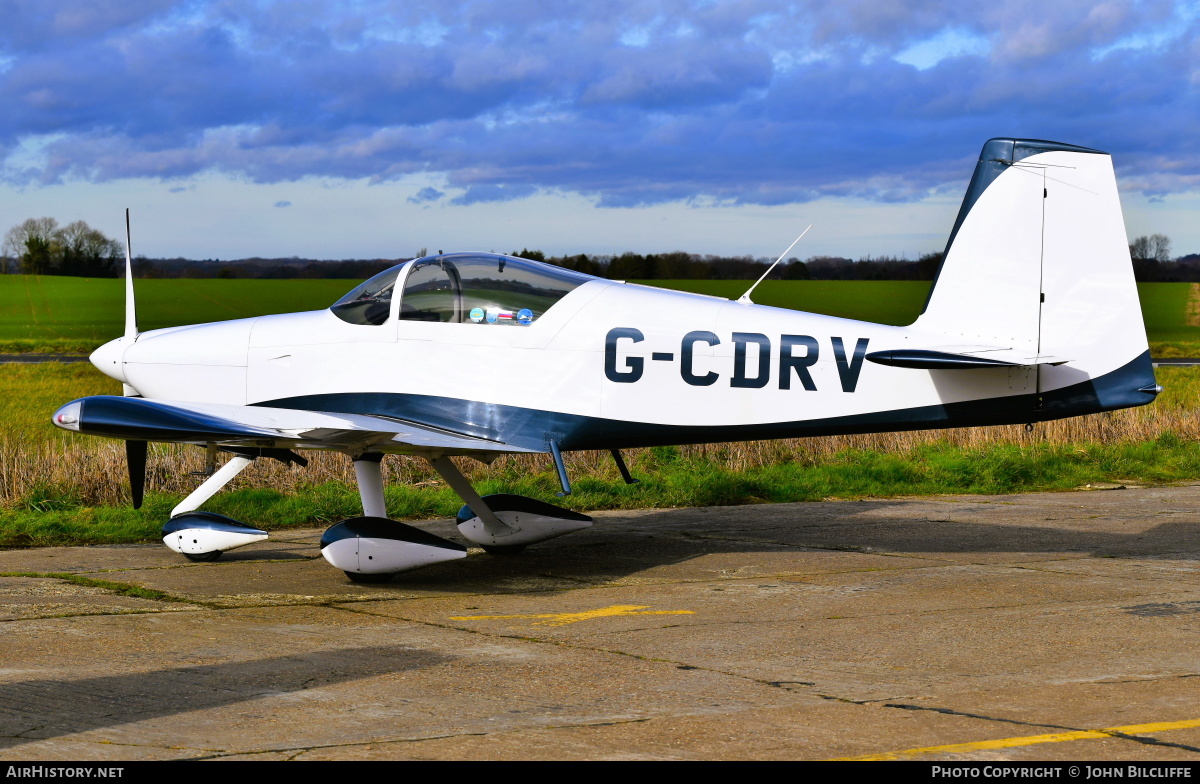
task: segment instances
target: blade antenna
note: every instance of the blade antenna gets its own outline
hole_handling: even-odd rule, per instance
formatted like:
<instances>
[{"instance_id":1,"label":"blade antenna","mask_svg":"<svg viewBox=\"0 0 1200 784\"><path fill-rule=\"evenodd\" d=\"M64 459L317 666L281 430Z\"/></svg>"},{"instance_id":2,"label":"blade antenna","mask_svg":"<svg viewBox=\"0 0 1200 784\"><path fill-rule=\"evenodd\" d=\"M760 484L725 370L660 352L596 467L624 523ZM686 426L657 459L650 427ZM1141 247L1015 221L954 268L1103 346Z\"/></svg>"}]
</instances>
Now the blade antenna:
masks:
<instances>
[{"instance_id":1,"label":"blade antenna","mask_svg":"<svg viewBox=\"0 0 1200 784\"><path fill-rule=\"evenodd\" d=\"M125 289L126 300L125 315L125 338L136 338L138 334L133 279L133 267L131 249L130 212L127 207L126 212L126 228L127 232L125 276L126 280Z\"/></svg>"},{"instance_id":2,"label":"blade antenna","mask_svg":"<svg viewBox=\"0 0 1200 784\"><path fill-rule=\"evenodd\" d=\"M763 274L737 301L744 304L754 304L751 299L750 296L753 291L770 273L795 246L807 233L812 227L812 223L799 236Z\"/></svg>"}]
</instances>

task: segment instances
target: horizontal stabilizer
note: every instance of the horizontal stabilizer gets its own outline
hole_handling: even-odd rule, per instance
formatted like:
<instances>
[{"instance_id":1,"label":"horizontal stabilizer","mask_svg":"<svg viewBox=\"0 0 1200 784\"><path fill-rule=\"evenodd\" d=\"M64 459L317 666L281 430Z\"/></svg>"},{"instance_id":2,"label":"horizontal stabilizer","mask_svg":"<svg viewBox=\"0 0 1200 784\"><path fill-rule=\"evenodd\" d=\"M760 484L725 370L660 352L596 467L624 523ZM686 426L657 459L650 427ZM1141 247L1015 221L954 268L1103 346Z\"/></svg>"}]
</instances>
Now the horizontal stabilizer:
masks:
<instances>
[{"instance_id":1,"label":"horizontal stabilizer","mask_svg":"<svg viewBox=\"0 0 1200 784\"><path fill-rule=\"evenodd\" d=\"M866 355L866 359L875 363L895 367L932 370L1000 368L998 367L1027 367L1044 364L1059 365L1069 361L1065 358L1030 354L1029 352L1000 347L969 346L965 347L950 347L958 350L934 349L907 349L873 352Z\"/></svg>"}]
</instances>

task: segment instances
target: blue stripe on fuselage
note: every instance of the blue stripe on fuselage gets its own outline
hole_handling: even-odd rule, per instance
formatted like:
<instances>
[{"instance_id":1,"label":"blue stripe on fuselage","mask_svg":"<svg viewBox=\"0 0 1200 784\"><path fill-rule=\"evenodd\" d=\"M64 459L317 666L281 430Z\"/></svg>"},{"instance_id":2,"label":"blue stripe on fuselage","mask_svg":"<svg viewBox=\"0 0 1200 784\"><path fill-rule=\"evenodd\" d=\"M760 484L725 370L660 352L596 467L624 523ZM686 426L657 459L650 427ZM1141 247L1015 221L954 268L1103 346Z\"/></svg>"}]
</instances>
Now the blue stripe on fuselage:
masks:
<instances>
[{"instance_id":1,"label":"blue stripe on fuselage","mask_svg":"<svg viewBox=\"0 0 1200 784\"><path fill-rule=\"evenodd\" d=\"M608 419L444 397L402 393L332 393L259 401L259 406L389 417L529 449L548 451L548 441L556 441L562 450L612 449L664 445L706 443L1024 423L1057 419L1141 405L1151 402L1155 395L1141 390L1155 385L1149 350L1126 365L1103 376L1040 395L1028 394L828 418L774 423L706 426L667 425Z\"/></svg>"}]
</instances>

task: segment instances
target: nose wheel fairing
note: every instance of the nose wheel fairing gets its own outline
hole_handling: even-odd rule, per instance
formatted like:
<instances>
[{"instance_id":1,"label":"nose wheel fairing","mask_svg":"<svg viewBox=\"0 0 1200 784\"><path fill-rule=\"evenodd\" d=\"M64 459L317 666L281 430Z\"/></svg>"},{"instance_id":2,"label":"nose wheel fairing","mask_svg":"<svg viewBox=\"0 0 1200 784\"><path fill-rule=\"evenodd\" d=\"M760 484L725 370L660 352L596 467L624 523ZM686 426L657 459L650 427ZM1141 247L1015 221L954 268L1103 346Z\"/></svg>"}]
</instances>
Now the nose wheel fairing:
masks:
<instances>
[{"instance_id":1,"label":"nose wheel fairing","mask_svg":"<svg viewBox=\"0 0 1200 784\"><path fill-rule=\"evenodd\" d=\"M171 518L162 528L163 542L168 548L193 560L204 561L217 559L222 552L265 540L270 536L267 532L215 513L192 511Z\"/></svg>"}]
</instances>

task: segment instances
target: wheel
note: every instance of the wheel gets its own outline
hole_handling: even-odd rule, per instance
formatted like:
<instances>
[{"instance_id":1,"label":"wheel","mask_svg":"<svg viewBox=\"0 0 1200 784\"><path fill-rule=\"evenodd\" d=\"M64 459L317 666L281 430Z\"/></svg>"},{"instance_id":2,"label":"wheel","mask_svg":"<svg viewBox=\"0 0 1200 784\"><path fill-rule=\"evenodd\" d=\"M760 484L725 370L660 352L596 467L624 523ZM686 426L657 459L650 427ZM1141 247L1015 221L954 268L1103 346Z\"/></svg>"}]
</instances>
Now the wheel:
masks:
<instances>
[{"instance_id":1,"label":"wheel","mask_svg":"<svg viewBox=\"0 0 1200 784\"><path fill-rule=\"evenodd\" d=\"M527 546L523 545L481 545L483 550L492 555L515 555L521 553Z\"/></svg>"},{"instance_id":2,"label":"wheel","mask_svg":"<svg viewBox=\"0 0 1200 784\"><path fill-rule=\"evenodd\" d=\"M355 572L345 571L346 576L354 583L369 584L376 584L389 582L393 577L394 573L373 573L367 574Z\"/></svg>"},{"instance_id":3,"label":"wheel","mask_svg":"<svg viewBox=\"0 0 1200 784\"><path fill-rule=\"evenodd\" d=\"M216 550L203 553L183 553L188 560L195 562L210 562L218 560L224 552L220 550Z\"/></svg>"}]
</instances>

